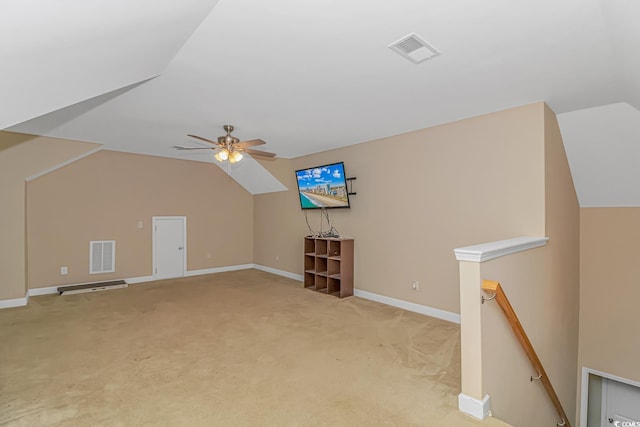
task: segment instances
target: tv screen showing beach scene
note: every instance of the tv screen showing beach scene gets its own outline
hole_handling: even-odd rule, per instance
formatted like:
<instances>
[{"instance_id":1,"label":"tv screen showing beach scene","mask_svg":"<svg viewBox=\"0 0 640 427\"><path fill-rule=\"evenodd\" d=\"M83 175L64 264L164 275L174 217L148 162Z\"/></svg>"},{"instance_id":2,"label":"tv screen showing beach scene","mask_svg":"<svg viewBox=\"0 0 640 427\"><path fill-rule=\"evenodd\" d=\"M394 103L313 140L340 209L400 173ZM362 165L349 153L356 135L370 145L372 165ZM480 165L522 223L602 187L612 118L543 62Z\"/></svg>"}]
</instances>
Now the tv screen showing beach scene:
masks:
<instances>
[{"instance_id":1,"label":"tv screen showing beach scene","mask_svg":"<svg viewBox=\"0 0 640 427\"><path fill-rule=\"evenodd\" d=\"M299 191L299 197L302 209L344 208L350 207L343 162L304 169L296 171L298 189Z\"/></svg>"}]
</instances>

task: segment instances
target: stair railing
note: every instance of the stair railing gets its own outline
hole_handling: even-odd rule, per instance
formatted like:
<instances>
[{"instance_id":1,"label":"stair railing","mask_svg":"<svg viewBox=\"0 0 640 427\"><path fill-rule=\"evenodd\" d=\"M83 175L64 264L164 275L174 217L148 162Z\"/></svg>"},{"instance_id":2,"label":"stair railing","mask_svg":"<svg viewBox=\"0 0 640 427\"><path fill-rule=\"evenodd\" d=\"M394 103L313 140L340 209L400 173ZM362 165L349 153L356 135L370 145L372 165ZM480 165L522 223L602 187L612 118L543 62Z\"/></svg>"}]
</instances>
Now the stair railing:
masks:
<instances>
[{"instance_id":1,"label":"stair railing","mask_svg":"<svg viewBox=\"0 0 640 427\"><path fill-rule=\"evenodd\" d=\"M482 297L482 302L495 299L505 315L515 335L537 373L537 377L531 376L531 381L536 380L541 381L558 414L561 419L556 426L562 426L571 427L565 412L559 399L547 375L545 370L523 328L517 316L506 295L498 282L487 280L483 280L481 288L491 296L487 297Z\"/></svg>"}]
</instances>

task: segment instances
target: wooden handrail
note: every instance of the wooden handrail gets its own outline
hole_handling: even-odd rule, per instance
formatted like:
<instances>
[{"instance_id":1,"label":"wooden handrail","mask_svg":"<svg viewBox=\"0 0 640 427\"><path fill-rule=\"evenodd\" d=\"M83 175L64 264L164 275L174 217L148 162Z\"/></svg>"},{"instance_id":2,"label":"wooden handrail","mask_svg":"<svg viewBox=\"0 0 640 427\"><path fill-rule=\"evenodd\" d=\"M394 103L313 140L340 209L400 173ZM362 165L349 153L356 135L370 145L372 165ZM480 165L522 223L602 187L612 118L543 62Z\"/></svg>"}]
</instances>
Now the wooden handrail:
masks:
<instances>
[{"instance_id":1,"label":"wooden handrail","mask_svg":"<svg viewBox=\"0 0 640 427\"><path fill-rule=\"evenodd\" d=\"M498 282L487 280L483 280L481 288L486 292L495 295L490 299L495 299L505 315L513 331L525 352L531 363L538 373L540 378L531 378L534 379L540 379L557 412L561 419L560 425L570 427L569 421L558 397L547 375L545 370L523 328L517 316L506 295Z\"/></svg>"}]
</instances>

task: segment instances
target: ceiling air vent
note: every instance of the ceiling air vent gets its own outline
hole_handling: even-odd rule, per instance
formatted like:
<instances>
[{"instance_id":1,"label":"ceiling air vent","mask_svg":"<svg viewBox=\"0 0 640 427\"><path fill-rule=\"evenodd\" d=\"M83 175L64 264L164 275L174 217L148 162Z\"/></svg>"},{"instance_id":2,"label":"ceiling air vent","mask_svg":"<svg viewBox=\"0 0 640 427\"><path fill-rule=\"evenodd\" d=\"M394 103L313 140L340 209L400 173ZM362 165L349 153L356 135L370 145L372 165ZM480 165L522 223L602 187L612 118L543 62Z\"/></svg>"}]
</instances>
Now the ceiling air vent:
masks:
<instances>
[{"instance_id":1,"label":"ceiling air vent","mask_svg":"<svg viewBox=\"0 0 640 427\"><path fill-rule=\"evenodd\" d=\"M416 64L440 55L439 51L421 38L416 33L411 33L388 46L388 47Z\"/></svg>"}]
</instances>

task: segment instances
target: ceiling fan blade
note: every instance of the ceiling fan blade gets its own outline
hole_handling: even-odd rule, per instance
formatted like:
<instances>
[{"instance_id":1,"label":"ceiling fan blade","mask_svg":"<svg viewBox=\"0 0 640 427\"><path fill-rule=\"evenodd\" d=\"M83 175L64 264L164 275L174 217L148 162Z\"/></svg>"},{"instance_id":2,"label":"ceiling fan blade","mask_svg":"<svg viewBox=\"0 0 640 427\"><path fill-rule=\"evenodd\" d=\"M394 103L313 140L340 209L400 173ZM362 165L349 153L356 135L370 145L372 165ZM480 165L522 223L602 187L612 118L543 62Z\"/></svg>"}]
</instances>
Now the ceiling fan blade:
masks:
<instances>
[{"instance_id":1,"label":"ceiling fan blade","mask_svg":"<svg viewBox=\"0 0 640 427\"><path fill-rule=\"evenodd\" d=\"M277 154L259 150L245 149L243 149L243 151L251 155L255 155L260 156L267 158L275 158Z\"/></svg>"},{"instance_id":2,"label":"ceiling fan blade","mask_svg":"<svg viewBox=\"0 0 640 427\"><path fill-rule=\"evenodd\" d=\"M196 135L188 134L189 137L192 137L209 143L213 144L217 146L219 145L218 142L202 137Z\"/></svg>"},{"instance_id":3,"label":"ceiling fan blade","mask_svg":"<svg viewBox=\"0 0 640 427\"><path fill-rule=\"evenodd\" d=\"M187 147L175 145L172 147L178 150L211 150L217 148L215 147Z\"/></svg>"},{"instance_id":4,"label":"ceiling fan blade","mask_svg":"<svg viewBox=\"0 0 640 427\"><path fill-rule=\"evenodd\" d=\"M265 140L259 139L253 139L255 140L241 141L237 144L237 145L243 148L248 147L266 144Z\"/></svg>"}]
</instances>

